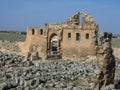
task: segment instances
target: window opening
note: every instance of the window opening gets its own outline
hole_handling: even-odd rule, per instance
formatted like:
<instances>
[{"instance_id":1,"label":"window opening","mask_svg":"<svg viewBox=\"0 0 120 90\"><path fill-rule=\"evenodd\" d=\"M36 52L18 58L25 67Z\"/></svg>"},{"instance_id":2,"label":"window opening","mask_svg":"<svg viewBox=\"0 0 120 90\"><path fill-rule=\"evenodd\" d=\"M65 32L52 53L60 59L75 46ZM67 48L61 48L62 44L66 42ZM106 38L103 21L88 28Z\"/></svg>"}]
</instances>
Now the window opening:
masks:
<instances>
[{"instance_id":1,"label":"window opening","mask_svg":"<svg viewBox=\"0 0 120 90\"><path fill-rule=\"evenodd\" d=\"M71 38L71 33L68 33L68 38Z\"/></svg>"},{"instance_id":2,"label":"window opening","mask_svg":"<svg viewBox=\"0 0 120 90\"><path fill-rule=\"evenodd\" d=\"M87 32L86 37L86 39L89 39L89 34Z\"/></svg>"},{"instance_id":3,"label":"window opening","mask_svg":"<svg viewBox=\"0 0 120 90\"><path fill-rule=\"evenodd\" d=\"M35 31L36 30L32 29L32 35L34 35Z\"/></svg>"},{"instance_id":4,"label":"window opening","mask_svg":"<svg viewBox=\"0 0 120 90\"><path fill-rule=\"evenodd\" d=\"M79 41L80 39L80 33L76 33L76 41Z\"/></svg>"},{"instance_id":5,"label":"window opening","mask_svg":"<svg viewBox=\"0 0 120 90\"><path fill-rule=\"evenodd\" d=\"M43 29L40 29L40 35L43 35Z\"/></svg>"}]
</instances>

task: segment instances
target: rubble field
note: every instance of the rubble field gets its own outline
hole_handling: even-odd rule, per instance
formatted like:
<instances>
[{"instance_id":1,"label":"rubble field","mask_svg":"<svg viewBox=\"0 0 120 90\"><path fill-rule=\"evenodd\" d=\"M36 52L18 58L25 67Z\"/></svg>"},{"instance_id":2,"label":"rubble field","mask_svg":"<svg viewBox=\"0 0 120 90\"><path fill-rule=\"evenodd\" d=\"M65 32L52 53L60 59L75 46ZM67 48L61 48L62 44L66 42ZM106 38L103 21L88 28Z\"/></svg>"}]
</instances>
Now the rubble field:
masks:
<instances>
[{"instance_id":1,"label":"rubble field","mask_svg":"<svg viewBox=\"0 0 120 90\"><path fill-rule=\"evenodd\" d=\"M18 55L9 53L6 53L0 52L0 90L91 90L90 88L90 84L94 75L95 70L99 69L98 68L96 65L96 59L94 56L90 56L86 58L82 61L77 60L71 61L73 60L52 60L40 61L42 60L29 61L23 56ZM116 66L116 70L115 83L118 83L120 79L120 61L117 61ZM116 87L118 87L117 85Z\"/></svg>"}]
</instances>

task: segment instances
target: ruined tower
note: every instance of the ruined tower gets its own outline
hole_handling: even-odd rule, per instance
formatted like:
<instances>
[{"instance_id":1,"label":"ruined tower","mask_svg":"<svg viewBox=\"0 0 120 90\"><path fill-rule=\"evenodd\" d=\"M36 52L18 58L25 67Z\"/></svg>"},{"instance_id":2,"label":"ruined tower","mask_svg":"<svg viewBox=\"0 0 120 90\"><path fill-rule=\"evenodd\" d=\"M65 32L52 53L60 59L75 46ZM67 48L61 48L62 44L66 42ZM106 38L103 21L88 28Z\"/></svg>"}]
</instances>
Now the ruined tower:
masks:
<instances>
[{"instance_id":1,"label":"ruined tower","mask_svg":"<svg viewBox=\"0 0 120 90\"><path fill-rule=\"evenodd\" d=\"M113 54L113 50L111 45L112 33L109 33L105 32L103 36L101 36L97 45L96 46L96 50L97 54L96 52L97 59L97 63L99 70L100 71L96 74L95 81L95 85L94 89L97 90L105 90L105 86L106 87L110 85L114 85L115 68L115 59ZM113 87L112 88L113 90Z\"/></svg>"}]
</instances>

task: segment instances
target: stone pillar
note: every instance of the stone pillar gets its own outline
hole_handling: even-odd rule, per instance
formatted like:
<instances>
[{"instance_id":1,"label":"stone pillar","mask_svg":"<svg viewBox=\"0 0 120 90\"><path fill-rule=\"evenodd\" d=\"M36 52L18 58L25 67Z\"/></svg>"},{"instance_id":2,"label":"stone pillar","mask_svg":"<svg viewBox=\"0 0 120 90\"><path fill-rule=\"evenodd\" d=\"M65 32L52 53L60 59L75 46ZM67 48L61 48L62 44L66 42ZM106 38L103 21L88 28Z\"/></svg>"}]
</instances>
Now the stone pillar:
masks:
<instances>
[{"instance_id":1,"label":"stone pillar","mask_svg":"<svg viewBox=\"0 0 120 90\"><path fill-rule=\"evenodd\" d=\"M98 46L97 44L96 49L97 63L99 70L99 74L96 75L95 80L95 85L94 89L97 90L105 90L105 86L106 87L110 85L114 85L115 68L115 59L112 53L113 53L113 50L111 44L112 34L110 33L105 32L103 36L101 36L99 41L98 42ZM96 88L98 89L95 89Z\"/></svg>"}]
</instances>

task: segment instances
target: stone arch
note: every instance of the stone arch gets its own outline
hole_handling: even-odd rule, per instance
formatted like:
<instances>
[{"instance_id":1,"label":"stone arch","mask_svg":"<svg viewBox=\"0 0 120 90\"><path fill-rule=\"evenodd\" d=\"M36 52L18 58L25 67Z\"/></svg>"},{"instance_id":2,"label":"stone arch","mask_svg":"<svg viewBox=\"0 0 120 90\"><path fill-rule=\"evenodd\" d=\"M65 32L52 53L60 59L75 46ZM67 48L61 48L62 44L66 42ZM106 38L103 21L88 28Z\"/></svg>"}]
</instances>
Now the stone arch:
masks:
<instances>
[{"instance_id":1,"label":"stone arch","mask_svg":"<svg viewBox=\"0 0 120 90\"><path fill-rule=\"evenodd\" d=\"M57 57L55 58L59 57L61 47L60 49L61 46L60 37L58 34L54 33L53 33L49 36L48 41L48 52L47 52L49 57Z\"/></svg>"},{"instance_id":2,"label":"stone arch","mask_svg":"<svg viewBox=\"0 0 120 90\"><path fill-rule=\"evenodd\" d=\"M76 25L80 25L82 28L83 29L87 29L85 30L89 29L87 30L94 29L95 29L97 25L93 17L90 15L84 12L78 12L76 13L67 19L66 22L67 25L74 25L72 26Z\"/></svg>"},{"instance_id":3,"label":"stone arch","mask_svg":"<svg viewBox=\"0 0 120 90\"><path fill-rule=\"evenodd\" d=\"M60 42L59 41L59 37L56 33L52 33L49 38L49 45L50 51L54 51L53 49L55 44L57 45L55 46L57 50L54 50L57 51L58 51ZM54 45L53 46L53 44L54 44ZM53 47L53 48L52 49L52 47Z\"/></svg>"},{"instance_id":4,"label":"stone arch","mask_svg":"<svg viewBox=\"0 0 120 90\"><path fill-rule=\"evenodd\" d=\"M93 29L94 30L95 29L97 25L93 17L90 15L84 12L81 12L82 18L82 23L81 21L82 24L81 25L82 29Z\"/></svg>"},{"instance_id":5,"label":"stone arch","mask_svg":"<svg viewBox=\"0 0 120 90\"><path fill-rule=\"evenodd\" d=\"M49 36L49 40L53 38L55 36L59 36L55 33L53 33Z\"/></svg>"}]
</instances>

